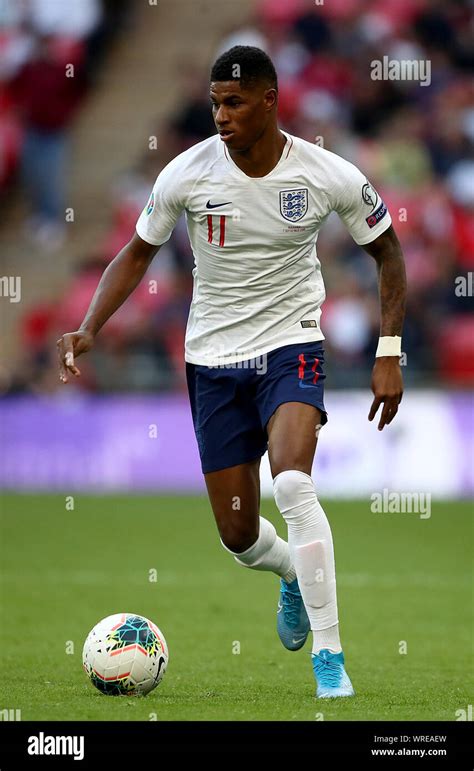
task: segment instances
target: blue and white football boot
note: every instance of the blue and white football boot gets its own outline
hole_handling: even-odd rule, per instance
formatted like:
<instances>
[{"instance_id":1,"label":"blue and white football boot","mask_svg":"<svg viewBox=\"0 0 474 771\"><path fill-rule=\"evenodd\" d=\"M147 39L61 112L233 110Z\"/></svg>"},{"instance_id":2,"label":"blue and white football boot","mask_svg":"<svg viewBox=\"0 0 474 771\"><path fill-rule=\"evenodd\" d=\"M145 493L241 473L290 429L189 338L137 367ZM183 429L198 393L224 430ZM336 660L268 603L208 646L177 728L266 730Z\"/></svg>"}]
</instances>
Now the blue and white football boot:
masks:
<instances>
[{"instance_id":1,"label":"blue and white football boot","mask_svg":"<svg viewBox=\"0 0 474 771\"><path fill-rule=\"evenodd\" d=\"M277 631L281 641L285 648L289 650L296 651L303 647L307 639L310 629L310 624L302 598L297 579L288 584L281 578L281 588L277 616Z\"/></svg>"},{"instance_id":2,"label":"blue and white football boot","mask_svg":"<svg viewBox=\"0 0 474 771\"><path fill-rule=\"evenodd\" d=\"M318 654L312 654L312 659L313 669L317 685L316 697L321 698L346 697L355 695L352 684L345 670L343 652L333 653L326 649L321 649Z\"/></svg>"}]
</instances>

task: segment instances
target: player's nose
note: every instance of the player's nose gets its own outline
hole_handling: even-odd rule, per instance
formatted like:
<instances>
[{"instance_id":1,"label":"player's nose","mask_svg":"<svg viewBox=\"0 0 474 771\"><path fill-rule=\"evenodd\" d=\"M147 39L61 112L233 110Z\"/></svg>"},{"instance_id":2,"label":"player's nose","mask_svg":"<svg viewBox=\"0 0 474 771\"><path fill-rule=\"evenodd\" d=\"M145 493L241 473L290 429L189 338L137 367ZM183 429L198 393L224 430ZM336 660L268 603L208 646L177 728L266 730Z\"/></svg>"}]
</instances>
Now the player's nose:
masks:
<instances>
[{"instance_id":1,"label":"player's nose","mask_svg":"<svg viewBox=\"0 0 474 771\"><path fill-rule=\"evenodd\" d=\"M225 111L222 106L220 106L215 116L215 122L218 128L219 129L223 128L229 121L228 117Z\"/></svg>"}]
</instances>

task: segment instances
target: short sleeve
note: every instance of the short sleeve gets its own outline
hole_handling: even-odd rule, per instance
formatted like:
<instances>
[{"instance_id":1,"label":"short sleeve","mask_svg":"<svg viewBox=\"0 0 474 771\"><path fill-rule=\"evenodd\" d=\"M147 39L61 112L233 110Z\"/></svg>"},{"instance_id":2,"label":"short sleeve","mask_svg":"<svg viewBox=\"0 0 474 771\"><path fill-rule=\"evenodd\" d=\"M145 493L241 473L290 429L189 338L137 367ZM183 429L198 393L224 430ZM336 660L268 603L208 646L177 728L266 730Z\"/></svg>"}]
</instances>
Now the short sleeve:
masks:
<instances>
[{"instance_id":1,"label":"short sleeve","mask_svg":"<svg viewBox=\"0 0 474 771\"><path fill-rule=\"evenodd\" d=\"M388 228L392 221L386 205L377 192L357 167L339 157L340 162L337 176L340 191L335 197L334 208L349 231L355 242L360 245L368 244L376 238Z\"/></svg>"},{"instance_id":2,"label":"short sleeve","mask_svg":"<svg viewBox=\"0 0 474 771\"><path fill-rule=\"evenodd\" d=\"M136 224L136 231L143 240L153 245L161 245L169 239L178 219L185 207L182 193L183 187L180 183L180 176L175 164L172 160L161 172L157 178L148 201Z\"/></svg>"}]
</instances>

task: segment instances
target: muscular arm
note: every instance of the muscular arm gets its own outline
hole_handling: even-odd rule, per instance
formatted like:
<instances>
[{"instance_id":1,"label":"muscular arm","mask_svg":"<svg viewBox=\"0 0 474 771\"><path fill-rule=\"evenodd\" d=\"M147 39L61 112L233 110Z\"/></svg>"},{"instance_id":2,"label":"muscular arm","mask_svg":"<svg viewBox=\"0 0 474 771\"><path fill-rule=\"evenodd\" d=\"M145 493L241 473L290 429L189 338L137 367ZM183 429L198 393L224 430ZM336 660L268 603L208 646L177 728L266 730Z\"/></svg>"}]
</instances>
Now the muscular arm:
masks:
<instances>
[{"instance_id":1,"label":"muscular arm","mask_svg":"<svg viewBox=\"0 0 474 771\"><path fill-rule=\"evenodd\" d=\"M379 279L379 289L381 312L380 336L401 336L406 302L406 283L405 266L400 244L393 227L391 225L385 232L372 242L362 247L376 260Z\"/></svg>"},{"instance_id":2,"label":"muscular arm","mask_svg":"<svg viewBox=\"0 0 474 771\"><path fill-rule=\"evenodd\" d=\"M135 233L130 242L122 249L108 266L102 276L85 317L79 329L75 332L65 334L57 341L60 369L60 380L66 384L68 371L77 376L81 373L74 363L74 359L81 354L87 352L92 346L96 335L105 323L124 302L141 281L159 247L147 243Z\"/></svg>"},{"instance_id":3,"label":"muscular arm","mask_svg":"<svg viewBox=\"0 0 474 771\"><path fill-rule=\"evenodd\" d=\"M376 260L379 280L379 290L381 314L380 336L401 336L405 311L406 297L406 278L404 261L399 241L391 225L385 232L372 242L362 247ZM381 403L384 403L378 427L380 431L392 421L396 414L403 394L403 380L398 356L383 356L376 358L372 374L372 388L374 399L369 414L369 420L373 420Z\"/></svg>"}]
</instances>

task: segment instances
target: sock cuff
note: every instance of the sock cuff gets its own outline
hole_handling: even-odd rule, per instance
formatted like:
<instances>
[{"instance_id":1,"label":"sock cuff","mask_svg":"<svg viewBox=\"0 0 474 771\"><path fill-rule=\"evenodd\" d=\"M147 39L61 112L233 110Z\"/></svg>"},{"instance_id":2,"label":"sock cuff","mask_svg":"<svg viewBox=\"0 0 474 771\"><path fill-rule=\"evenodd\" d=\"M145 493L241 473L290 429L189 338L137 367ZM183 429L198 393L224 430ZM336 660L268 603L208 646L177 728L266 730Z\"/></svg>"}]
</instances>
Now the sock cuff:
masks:
<instances>
[{"instance_id":1,"label":"sock cuff","mask_svg":"<svg viewBox=\"0 0 474 771\"><path fill-rule=\"evenodd\" d=\"M297 469L288 469L278 473L273 479L273 488L277 484L277 480L279 480L282 476L286 474L286 475L290 474L292 475L297 474L301 475L307 479L309 479L314 485L314 481L311 475Z\"/></svg>"},{"instance_id":2,"label":"sock cuff","mask_svg":"<svg viewBox=\"0 0 474 771\"><path fill-rule=\"evenodd\" d=\"M238 559L251 556L254 551L259 553L267 550L276 538L276 532L275 528L271 522L260 516L259 519L259 534L257 540L248 549L243 552L235 552L231 550L223 543L221 538L221 543L224 549Z\"/></svg>"}]
</instances>

